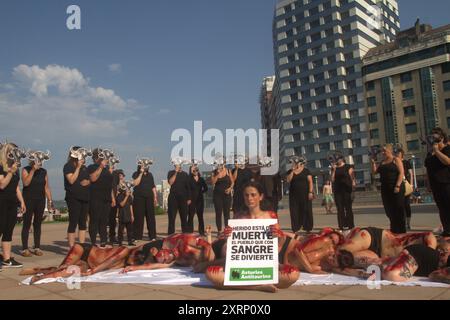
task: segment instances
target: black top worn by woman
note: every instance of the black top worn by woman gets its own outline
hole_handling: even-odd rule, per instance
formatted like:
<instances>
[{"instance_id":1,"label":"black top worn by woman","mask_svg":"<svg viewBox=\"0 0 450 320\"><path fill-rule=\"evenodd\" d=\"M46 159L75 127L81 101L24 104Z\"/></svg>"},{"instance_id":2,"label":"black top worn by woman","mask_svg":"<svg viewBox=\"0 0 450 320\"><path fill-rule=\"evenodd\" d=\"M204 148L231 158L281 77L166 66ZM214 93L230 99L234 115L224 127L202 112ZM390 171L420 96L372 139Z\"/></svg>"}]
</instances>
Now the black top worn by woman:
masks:
<instances>
[{"instance_id":1,"label":"black top worn by woman","mask_svg":"<svg viewBox=\"0 0 450 320\"><path fill-rule=\"evenodd\" d=\"M208 188L206 183L204 179L200 176L197 181L195 179L193 175L190 175L190 183L192 200L195 201L201 199L203 199L203 193L207 192Z\"/></svg>"},{"instance_id":2,"label":"black top worn by woman","mask_svg":"<svg viewBox=\"0 0 450 320\"><path fill-rule=\"evenodd\" d=\"M218 178L214 186L214 193L219 194L225 194L225 190L230 188L231 186L231 180L228 174L221 178ZM218 172L216 171L214 174L215 174Z\"/></svg>"},{"instance_id":3,"label":"black top worn by woman","mask_svg":"<svg viewBox=\"0 0 450 320\"><path fill-rule=\"evenodd\" d=\"M152 173L148 172L149 171L145 171L143 172L140 184L134 187L133 196L136 198L149 198L153 199L154 195L153 190L156 186L155 187L154 179ZM137 171L133 173L132 178L134 179L138 178L140 172Z\"/></svg>"},{"instance_id":4,"label":"black top worn by woman","mask_svg":"<svg viewBox=\"0 0 450 320\"><path fill-rule=\"evenodd\" d=\"M126 195L124 192L120 192L117 197L117 202L119 209L119 222L123 224L130 223L132 222L131 207L133 200L131 196L128 197L127 201L123 207L119 204L125 199Z\"/></svg>"},{"instance_id":5,"label":"black top worn by woman","mask_svg":"<svg viewBox=\"0 0 450 320\"><path fill-rule=\"evenodd\" d=\"M394 159L392 162L385 164L381 164L378 168L377 173L381 174L380 175L381 188L387 190L389 190L388 189L393 191L397 184L398 174L399 176L399 170L394 161Z\"/></svg>"},{"instance_id":6,"label":"black top worn by woman","mask_svg":"<svg viewBox=\"0 0 450 320\"><path fill-rule=\"evenodd\" d=\"M289 194L292 195L298 196L299 195L308 195L309 191L309 187L308 178L311 174L309 170L310 169L304 168L301 173L297 174L294 174L289 187ZM287 175L289 175L292 171L292 170L288 170Z\"/></svg>"},{"instance_id":7,"label":"black top worn by woman","mask_svg":"<svg viewBox=\"0 0 450 320\"><path fill-rule=\"evenodd\" d=\"M242 188L252 180L253 175L252 171L248 168L247 167L243 169L239 169L239 168L233 170L233 174L237 169L237 177L234 186L234 190L239 191L243 191Z\"/></svg>"},{"instance_id":8,"label":"black top worn by woman","mask_svg":"<svg viewBox=\"0 0 450 320\"><path fill-rule=\"evenodd\" d=\"M435 184L439 183L446 184L450 184L450 167L441 162L437 156L430 153L427 156L425 162L425 166L427 169L427 173L431 184ZM450 146L447 145L440 151L448 157L450 157Z\"/></svg>"},{"instance_id":9,"label":"black top worn by woman","mask_svg":"<svg viewBox=\"0 0 450 320\"><path fill-rule=\"evenodd\" d=\"M13 175L7 187L3 189L0 189L0 198L4 199L17 200L16 190L20 179L18 171L16 171ZM4 171L3 167L0 164L0 175L6 177L8 173Z\"/></svg>"},{"instance_id":10,"label":"black top worn by woman","mask_svg":"<svg viewBox=\"0 0 450 320\"><path fill-rule=\"evenodd\" d=\"M349 173L351 166L347 164L344 165L340 167L336 167L335 174L335 180L333 188L335 192L352 192L352 178Z\"/></svg>"},{"instance_id":11,"label":"black top worn by woman","mask_svg":"<svg viewBox=\"0 0 450 320\"><path fill-rule=\"evenodd\" d=\"M96 182L91 182L90 189L90 199L92 200L94 199L106 202L112 202L111 196L113 187L113 177L109 170L107 165L102 171ZM88 167L89 174L94 173L98 169L99 165L97 164L93 164Z\"/></svg>"},{"instance_id":12,"label":"black top worn by woman","mask_svg":"<svg viewBox=\"0 0 450 320\"><path fill-rule=\"evenodd\" d=\"M404 172L405 176L408 181L412 181L411 180L410 170L412 169L411 163L410 165L410 161L406 160L402 160L403 165L404 169Z\"/></svg>"},{"instance_id":13,"label":"black top worn by woman","mask_svg":"<svg viewBox=\"0 0 450 320\"><path fill-rule=\"evenodd\" d=\"M170 194L172 194L176 196L180 196L185 197L189 200L191 199L191 193L190 180L189 176L186 172L182 171L178 172L175 181L172 185L170 189ZM169 180L174 174L175 176L175 170L169 171L167 179Z\"/></svg>"},{"instance_id":14,"label":"black top worn by woman","mask_svg":"<svg viewBox=\"0 0 450 320\"><path fill-rule=\"evenodd\" d=\"M39 168L34 174L31 181L29 185L23 187L23 194L24 198L33 199L45 199L45 191L46 179L47 171L43 168ZM24 168L29 174L32 168L31 166L30 166Z\"/></svg>"},{"instance_id":15,"label":"black top worn by woman","mask_svg":"<svg viewBox=\"0 0 450 320\"><path fill-rule=\"evenodd\" d=\"M63 168L64 180L64 184L66 192L66 199L71 198L83 201L89 201L89 186L82 186L81 183L84 179L89 181L89 175L87 167L83 165L79 170L79 174L77 178L73 184L70 184L66 177L67 174L73 174L76 170L76 166L71 162L67 162Z\"/></svg>"}]
</instances>

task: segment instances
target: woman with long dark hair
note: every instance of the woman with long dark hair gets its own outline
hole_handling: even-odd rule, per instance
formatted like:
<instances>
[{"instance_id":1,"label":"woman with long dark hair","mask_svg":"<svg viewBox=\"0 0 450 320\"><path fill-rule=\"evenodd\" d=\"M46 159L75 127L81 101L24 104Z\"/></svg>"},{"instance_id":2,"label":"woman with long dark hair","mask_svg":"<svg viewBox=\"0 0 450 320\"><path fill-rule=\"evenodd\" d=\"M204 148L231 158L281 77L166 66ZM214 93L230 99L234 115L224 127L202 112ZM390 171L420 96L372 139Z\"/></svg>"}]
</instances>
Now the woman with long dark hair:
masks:
<instances>
[{"instance_id":1,"label":"woman with long dark hair","mask_svg":"<svg viewBox=\"0 0 450 320\"><path fill-rule=\"evenodd\" d=\"M448 143L448 135L440 128L434 128L432 131L432 140L433 138L432 152L427 155L425 162L425 164L431 189L437 206L439 210L440 219L443 227L442 237L450 237L450 146Z\"/></svg>"},{"instance_id":2,"label":"woman with long dark hair","mask_svg":"<svg viewBox=\"0 0 450 320\"><path fill-rule=\"evenodd\" d=\"M75 243L77 226L78 228L78 242L82 244L85 243L87 224L87 217L89 210L89 190L90 180L88 170L85 164L85 157L89 155L89 151L79 146L71 147L68 157L67 162L64 166L63 170L65 191L66 191L65 200L67 204L69 215L69 223L67 232L69 247L73 247Z\"/></svg>"},{"instance_id":3,"label":"woman with long dark hair","mask_svg":"<svg viewBox=\"0 0 450 320\"><path fill-rule=\"evenodd\" d=\"M392 232L397 234L406 232L406 219L404 205L405 202L404 197L405 188L403 183L404 171L403 165L401 160L394 156L394 149L392 144L386 144L382 149L383 160L380 163L376 163L372 157L372 169L374 173L380 174L381 190L382 201L386 214L390 221L390 229Z\"/></svg>"},{"instance_id":4,"label":"woman with long dark hair","mask_svg":"<svg viewBox=\"0 0 450 320\"><path fill-rule=\"evenodd\" d=\"M42 256L43 252L40 248L41 232L41 228L47 198L48 206L51 210L53 207L52 195L48 179L47 171L42 167L43 161L49 159L49 153L37 152L29 152L29 166L22 169L23 195L27 209L23 217L23 226L21 235L22 241L22 256L26 257L30 257L32 253L38 256ZM31 252L28 247L28 242L30 230L33 221L34 248Z\"/></svg>"},{"instance_id":5,"label":"woman with long dark hair","mask_svg":"<svg viewBox=\"0 0 450 320\"><path fill-rule=\"evenodd\" d=\"M7 268L22 267L22 264L16 261L11 255L11 246L13 231L17 221L17 207L20 202L20 213L26 213L26 206L19 185L20 177L18 171L23 154L15 144L7 143L0 148L0 235L2 239L3 258L1 263L2 267Z\"/></svg>"}]
</instances>

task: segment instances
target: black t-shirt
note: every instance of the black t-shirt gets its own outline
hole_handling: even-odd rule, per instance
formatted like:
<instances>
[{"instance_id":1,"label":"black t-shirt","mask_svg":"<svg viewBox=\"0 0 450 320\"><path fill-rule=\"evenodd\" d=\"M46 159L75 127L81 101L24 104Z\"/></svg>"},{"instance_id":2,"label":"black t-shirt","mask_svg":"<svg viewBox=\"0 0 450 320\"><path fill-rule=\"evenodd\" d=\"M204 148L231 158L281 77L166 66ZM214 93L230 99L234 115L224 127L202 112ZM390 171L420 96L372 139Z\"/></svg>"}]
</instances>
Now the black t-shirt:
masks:
<instances>
[{"instance_id":1,"label":"black t-shirt","mask_svg":"<svg viewBox=\"0 0 450 320\"><path fill-rule=\"evenodd\" d=\"M219 194L224 194L226 190L226 189L230 188L230 187L232 183L229 175L227 173L224 177L220 178L218 178L214 186L214 193ZM217 171L218 170L214 171L214 175L217 175Z\"/></svg>"},{"instance_id":2,"label":"black t-shirt","mask_svg":"<svg viewBox=\"0 0 450 320\"><path fill-rule=\"evenodd\" d=\"M28 186L24 186L23 189L23 196L30 199L45 199L45 190L47 171L43 168L39 168L34 174L32 178L31 182ZM26 170L29 174L32 168L31 166L27 166L23 168Z\"/></svg>"},{"instance_id":3,"label":"black t-shirt","mask_svg":"<svg viewBox=\"0 0 450 320\"><path fill-rule=\"evenodd\" d=\"M341 167L336 167L335 178L335 180L333 188L335 192L352 192L352 178L349 173L349 171L352 167L350 165L346 164Z\"/></svg>"},{"instance_id":4,"label":"black t-shirt","mask_svg":"<svg viewBox=\"0 0 450 320\"><path fill-rule=\"evenodd\" d=\"M309 170L310 169L304 168L300 174L294 174L289 187L289 192L291 195L304 194L308 194L309 192L309 187L308 178L311 174ZM290 170L286 173L289 175L292 171L293 170Z\"/></svg>"},{"instance_id":5,"label":"black t-shirt","mask_svg":"<svg viewBox=\"0 0 450 320\"><path fill-rule=\"evenodd\" d=\"M235 192L238 191L242 191L243 187L251 181L253 176L252 170L249 169L249 168L246 168L242 169L234 169L233 171L233 175L235 171L238 170L237 177L236 182L235 180L234 188Z\"/></svg>"},{"instance_id":6,"label":"black t-shirt","mask_svg":"<svg viewBox=\"0 0 450 320\"><path fill-rule=\"evenodd\" d=\"M410 161L406 160L402 160L403 165L404 169L404 174L406 178L409 182L411 182L411 178L410 171L408 171L412 169L412 167Z\"/></svg>"},{"instance_id":7,"label":"black t-shirt","mask_svg":"<svg viewBox=\"0 0 450 320\"><path fill-rule=\"evenodd\" d=\"M391 162L386 164L382 164L378 167L377 171L380 175L380 179L382 189L383 188L391 189L395 187L397 183L397 179L399 175L399 170L397 166L394 161Z\"/></svg>"},{"instance_id":8,"label":"black t-shirt","mask_svg":"<svg viewBox=\"0 0 450 320\"><path fill-rule=\"evenodd\" d=\"M199 177L198 181L195 180L193 175L191 173L190 178L191 196L193 201L197 200L198 199L203 198L203 193L205 193L208 189L207 185L205 181L202 177Z\"/></svg>"},{"instance_id":9,"label":"black t-shirt","mask_svg":"<svg viewBox=\"0 0 450 320\"><path fill-rule=\"evenodd\" d=\"M124 206L123 207L119 204L125 199L126 195L124 192L120 192L117 197L117 201L119 209L119 219L120 223L131 223L131 207L133 200L131 196L129 196Z\"/></svg>"},{"instance_id":10,"label":"black t-shirt","mask_svg":"<svg viewBox=\"0 0 450 320\"><path fill-rule=\"evenodd\" d=\"M174 183L171 187L170 192L172 195L185 197L189 200L191 199L191 195L190 180L189 176L186 172L182 171L178 172ZM171 170L168 174L168 180L175 174L175 170Z\"/></svg>"},{"instance_id":11,"label":"black t-shirt","mask_svg":"<svg viewBox=\"0 0 450 320\"><path fill-rule=\"evenodd\" d=\"M20 180L18 169L12 177L9 184L7 185L5 189L0 189L0 198L15 199L17 199L17 195L16 192L18 184ZM0 175L6 177L8 173L4 171L2 166L0 164Z\"/></svg>"},{"instance_id":12,"label":"black t-shirt","mask_svg":"<svg viewBox=\"0 0 450 320\"><path fill-rule=\"evenodd\" d=\"M80 169L79 174L76 180L73 184L70 184L66 177L67 174L71 174L75 172L76 168L74 164L70 161L71 162L66 163L63 169L64 179L64 185L66 192L66 198L73 198L78 200L87 201L89 200L89 186L82 186L81 183L84 180L90 180L90 179L87 167L83 165Z\"/></svg>"},{"instance_id":13,"label":"black t-shirt","mask_svg":"<svg viewBox=\"0 0 450 320\"><path fill-rule=\"evenodd\" d=\"M102 171L99 177L95 183L91 181L90 190L90 200L98 200L107 202L111 202L111 196L113 185L113 177L109 170L107 165ZM88 173L91 174L97 170L99 166L98 164L93 164L88 167Z\"/></svg>"},{"instance_id":14,"label":"black t-shirt","mask_svg":"<svg viewBox=\"0 0 450 320\"><path fill-rule=\"evenodd\" d=\"M133 193L134 197L145 198L154 198L153 188L157 187L155 185L153 176L151 172L145 171L144 172L142 176L140 184L135 186L134 188L134 192ZM137 171L133 173L132 178L135 179L139 177L140 172Z\"/></svg>"},{"instance_id":15,"label":"black t-shirt","mask_svg":"<svg viewBox=\"0 0 450 320\"><path fill-rule=\"evenodd\" d=\"M425 161L425 166L427 169L428 176L431 183L437 183L450 184L450 167L444 164L434 155L428 154L428 155ZM440 151L448 157L450 157L450 146L447 145Z\"/></svg>"}]
</instances>

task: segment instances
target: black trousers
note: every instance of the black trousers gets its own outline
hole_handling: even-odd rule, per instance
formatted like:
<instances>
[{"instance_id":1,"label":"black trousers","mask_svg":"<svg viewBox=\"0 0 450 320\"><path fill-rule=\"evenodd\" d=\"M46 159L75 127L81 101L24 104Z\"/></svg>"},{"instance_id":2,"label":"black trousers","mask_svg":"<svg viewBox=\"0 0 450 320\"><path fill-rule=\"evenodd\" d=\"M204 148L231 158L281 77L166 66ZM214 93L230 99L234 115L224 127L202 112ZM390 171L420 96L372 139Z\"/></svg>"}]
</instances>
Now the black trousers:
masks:
<instances>
[{"instance_id":1,"label":"black trousers","mask_svg":"<svg viewBox=\"0 0 450 320\"><path fill-rule=\"evenodd\" d=\"M352 192L348 192L344 190L335 191L334 196L337 209L338 225L340 230L349 228L352 229L354 228L354 217L352 209Z\"/></svg>"},{"instance_id":2,"label":"black trousers","mask_svg":"<svg viewBox=\"0 0 450 320\"><path fill-rule=\"evenodd\" d=\"M201 234L205 234L204 221L203 215L204 211L204 200L203 196L201 196L196 199L195 198L189 206L189 219L188 217L189 232L194 232L194 219L195 215L197 215L199 227L198 228L198 232Z\"/></svg>"},{"instance_id":3,"label":"black trousers","mask_svg":"<svg viewBox=\"0 0 450 320\"><path fill-rule=\"evenodd\" d=\"M126 228L127 239L128 243L131 243L133 240L133 223L130 222L126 223L121 223L123 222L119 223L118 232L118 242L121 244L123 240L123 233Z\"/></svg>"},{"instance_id":4,"label":"black trousers","mask_svg":"<svg viewBox=\"0 0 450 320\"><path fill-rule=\"evenodd\" d=\"M28 242L31 225L33 221L34 248L40 248L41 230L41 226L43 218L45 207L45 199L38 199L24 198L25 203L26 207L26 211L23 217L23 226L21 234L22 244L23 250L28 249Z\"/></svg>"},{"instance_id":5,"label":"black trousers","mask_svg":"<svg viewBox=\"0 0 450 320\"><path fill-rule=\"evenodd\" d=\"M78 225L79 231L85 231L87 228L87 217L89 210L89 202L76 199L72 198L66 198L66 202L68 207L69 218L68 233L75 233Z\"/></svg>"},{"instance_id":6,"label":"black trousers","mask_svg":"<svg viewBox=\"0 0 450 320\"><path fill-rule=\"evenodd\" d=\"M91 199L89 209L89 218L90 216L89 225L89 233L91 242L94 246L96 243L97 234L101 235L100 236L100 243L104 246L107 242L107 227L110 213L111 209L111 203L103 200Z\"/></svg>"},{"instance_id":7,"label":"black trousers","mask_svg":"<svg viewBox=\"0 0 450 320\"><path fill-rule=\"evenodd\" d=\"M17 222L17 214L18 202L17 198L12 199L8 198L0 198L0 237L2 237L2 241L7 242L11 242L14 228Z\"/></svg>"},{"instance_id":8,"label":"black trousers","mask_svg":"<svg viewBox=\"0 0 450 320\"><path fill-rule=\"evenodd\" d=\"M243 210L245 206L244 199L243 191L242 188L240 188L234 190L232 204L233 214L235 215Z\"/></svg>"},{"instance_id":9,"label":"black trousers","mask_svg":"<svg viewBox=\"0 0 450 320\"><path fill-rule=\"evenodd\" d=\"M432 190L434 199L439 210L440 219L443 227L443 233L450 236L450 184L443 184L439 183L431 185Z\"/></svg>"},{"instance_id":10,"label":"black trousers","mask_svg":"<svg viewBox=\"0 0 450 320\"><path fill-rule=\"evenodd\" d=\"M312 202L312 201L308 200L308 195L302 194L294 195L296 194L290 194L289 199L289 205L292 229L294 233L299 230L303 227L305 231L311 231L313 228Z\"/></svg>"},{"instance_id":11,"label":"black trousers","mask_svg":"<svg viewBox=\"0 0 450 320\"><path fill-rule=\"evenodd\" d=\"M222 216L223 214L225 226L228 226L228 221L230 218L231 201L232 199L230 194L228 194L216 192L217 193L213 193L213 201L215 210L216 224L217 229L219 232L222 231Z\"/></svg>"},{"instance_id":12,"label":"black trousers","mask_svg":"<svg viewBox=\"0 0 450 320\"><path fill-rule=\"evenodd\" d=\"M140 197L135 197L133 201L134 221L133 226L134 230L133 234L136 240L142 240L143 236L144 224L144 220L145 218L147 229L148 235L150 240L156 239L157 235L156 230L156 223L155 214L154 199L149 197L148 198Z\"/></svg>"},{"instance_id":13,"label":"black trousers","mask_svg":"<svg viewBox=\"0 0 450 320\"><path fill-rule=\"evenodd\" d=\"M411 210L411 202L410 198L411 200L411 195L410 195L406 197L405 198L405 206L404 204L405 209L405 213L407 218L411 218L412 215L410 214L412 213Z\"/></svg>"},{"instance_id":14,"label":"black trousers","mask_svg":"<svg viewBox=\"0 0 450 320\"><path fill-rule=\"evenodd\" d=\"M111 243L115 241L116 239L116 232L117 222L118 206L114 207L111 207L109 217L109 224L108 222L109 230L109 240Z\"/></svg>"},{"instance_id":15,"label":"black trousers","mask_svg":"<svg viewBox=\"0 0 450 320\"><path fill-rule=\"evenodd\" d=\"M187 196L183 195L177 195L170 193L168 199L168 216L169 220L168 231L168 235L175 233L175 226L177 211L180 215L181 224L181 228L183 233L189 233L188 218L188 207L187 200L188 202Z\"/></svg>"},{"instance_id":16,"label":"black trousers","mask_svg":"<svg viewBox=\"0 0 450 320\"><path fill-rule=\"evenodd\" d=\"M277 213L278 211L278 202L279 204L278 197L276 196L274 197L266 197L265 199L268 204L269 207L266 209L273 211Z\"/></svg>"},{"instance_id":17,"label":"black trousers","mask_svg":"<svg viewBox=\"0 0 450 320\"><path fill-rule=\"evenodd\" d=\"M390 228L391 232L399 234L400 233L406 233L406 218L404 204L405 204L404 193L405 190L403 184L398 194L394 193L395 186L386 186L381 188L381 193L383 205L385 209L386 214L390 221Z\"/></svg>"}]
</instances>

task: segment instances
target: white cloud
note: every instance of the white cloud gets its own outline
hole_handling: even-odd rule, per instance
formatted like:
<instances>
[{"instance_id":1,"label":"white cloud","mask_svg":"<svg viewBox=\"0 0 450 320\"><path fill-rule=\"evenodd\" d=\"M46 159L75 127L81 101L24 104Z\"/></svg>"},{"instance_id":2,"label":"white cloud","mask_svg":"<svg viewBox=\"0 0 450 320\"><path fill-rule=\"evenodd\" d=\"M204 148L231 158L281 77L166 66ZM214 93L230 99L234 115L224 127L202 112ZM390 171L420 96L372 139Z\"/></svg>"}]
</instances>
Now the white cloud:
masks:
<instances>
[{"instance_id":1,"label":"white cloud","mask_svg":"<svg viewBox=\"0 0 450 320\"><path fill-rule=\"evenodd\" d=\"M114 64L110 64L108 67L109 71L113 72L114 73L119 73L121 70L121 64L115 63Z\"/></svg>"}]
</instances>

